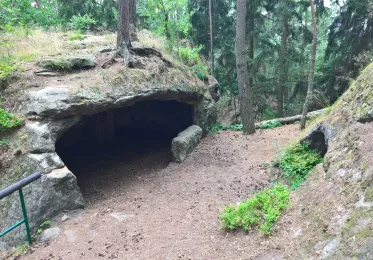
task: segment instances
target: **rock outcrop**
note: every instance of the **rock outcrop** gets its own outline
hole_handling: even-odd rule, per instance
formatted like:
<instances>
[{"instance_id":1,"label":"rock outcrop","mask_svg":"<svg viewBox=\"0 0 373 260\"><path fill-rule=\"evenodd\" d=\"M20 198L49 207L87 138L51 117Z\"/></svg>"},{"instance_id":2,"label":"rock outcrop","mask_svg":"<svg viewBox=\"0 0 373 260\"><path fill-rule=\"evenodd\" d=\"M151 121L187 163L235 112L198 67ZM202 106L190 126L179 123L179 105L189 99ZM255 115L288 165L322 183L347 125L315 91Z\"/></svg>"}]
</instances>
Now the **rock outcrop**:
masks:
<instances>
[{"instance_id":1,"label":"rock outcrop","mask_svg":"<svg viewBox=\"0 0 373 260\"><path fill-rule=\"evenodd\" d=\"M101 64L111 53L99 53L94 56L73 56L41 60L37 65L39 67L20 76L20 80L28 84L11 83L1 94L6 108L15 113L22 114L26 119L26 125L15 131L1 134L1 140L5 140L7 145L0 148L0 190L30 174L37 171L42 172L42 178L25 188L26 203L30 212L31 229L35 230L38 225L64 211L84 207L84 202L75 175L69 170L56 152L56 141L70 128L81 123L84 117L118 109L124 109L145 101L171 101L187 104L191 109L191 124L198 125L198 140L201 132L216 121L216 113L213 101L218 99L217 82L210 78L211 85L200 80L181 64L177 65L157 51L151 48L136 47L132 51L130 68L124 67L120 60L112 59L110 65L102 69ZM0 230L15 223L20 218L18 200L15 194L0 202ZM17 244L26 238L22 228L7 235L0 243L0 250ZM196 144L195 140L190 147L186 147L185 157ZM43 84L40 83L40 66L43 70L41 75L54 77L43 77ZM117 115L117 123L126 124L120 120Z\"/></svg>"},{"instance_id":2,"label":"rock outcrop","mask_svg":"<svg viewBox=\"0 0 373 260\"><path fill-rule=\"evenodd\" d=\"M274 234L273 240L286 238L288 243L292 248L292 252L297 252L297 255L283 255L284 258L295 259L372 259L373 233L373 159L373 119L371 115L373 108L373 63L362 72L362 73L341 98L306 130L300 140L310 142L312 147L325 155L324 164L316 167L308 179L295 193L292 200L293 208L289 210L284 218L280 223L291 220L294 229L302 231L296 236L291 235L290 231L284 231L284 234Z\"/></svg>"}]
</instances>

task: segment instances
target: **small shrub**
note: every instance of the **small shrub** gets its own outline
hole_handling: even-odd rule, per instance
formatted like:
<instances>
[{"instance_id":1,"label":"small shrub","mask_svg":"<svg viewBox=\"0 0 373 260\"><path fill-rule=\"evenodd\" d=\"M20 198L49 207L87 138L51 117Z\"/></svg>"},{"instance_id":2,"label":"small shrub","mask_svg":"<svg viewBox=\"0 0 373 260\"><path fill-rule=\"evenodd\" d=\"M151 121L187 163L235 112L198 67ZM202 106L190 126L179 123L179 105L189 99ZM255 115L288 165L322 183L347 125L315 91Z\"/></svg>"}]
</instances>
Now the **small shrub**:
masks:
<instances>
[{"instance_id":1,"label":"small shrub","mask_svg":"<svg viewBox=\"0 0 373 260\"><path fill-rule=\"evenodd\" d=\"M80 15L80 14L77 16L73 16L70 21L71 21L71 27L76 30L83 32L94 29L97 23L97 21L90 16L91 15L86 14L83 16Z\"/></svg>"},{"instance_id":2,"label":"small shrub","mask_svg":"<svg viewBox=\"0 0 373 260\"><path fill-rule=\"evenodd\" d=\"M69 40L71 41L78 40L83 40L84 38L84 37L80 31L78 31L74 33L69 36Z\"/></svg>"},{"instance_id":3,"label":"small shrub","mask_svg":"<svg viewBox=\"0 0 373 260\"><path fill-rule=\"evenodd\" d=\"M8 78L16 68L16 67L9 64L8 62L4 61L0 61L0 80L4 80Z\"/></svg>"},{"instance_id":4,"label":"small shrub","mask_svg":"<svg viewBox=\"0 0 373 260\"><path fill-rule=\"evenodd\" d=\"M282 126L281 122L277 121L271 121L269 122L268 122L264 124L260 124L260 129L271 129Z\"/></svg>"},{"instance_id":5,"label":"small shrub","mask_svg":"<svg viewBox=\"0 0 373 260\"><path fill-rule=\"evenodd\" d=\"M184 64L185 64L190 67L192 71L199 79L204 80L205 80L208 74L208 70L207 66L203 63L199 54L203 47L202 45L196 48L184 47L179 47L177 53L177 54Z\"/></svg>"},{"instance_id":6,"label":"small shrub","mask_svg":"<svg viewBox=\"0 0 373 260\"><path fill-rule=\"evenodd\" d=\"M49 227L50 227L51 223L51 222L52 221L49 220L45 221L40 225L36 231L34 236L32 237L34 241L43 231L44 230Z\"/></svg>"},{"instance_id":7,"label":"small shrub","mask_svg":"<svg viewBox=\"0 0 373 260\"><path fill-rule=\"evenodd\" d=\"M23 124L24 123L24 119L19 117L18 116L11 113L10 113L4 109L1 109L0 107L0 132L3 131L5 131L19 126Z\"/></svg>"},{"instance_id":8,"label":"small shrub","mask_svg":"<svg viewBox=\"0 0 373 260\"><path fill-rule=\"evenodd\" d=\"M224 209L224 213L219 216L223 229L235 230L242 227L245 231L249 231L249 229L258 226L260 232L267 235L270 235L274 225L281 215L281 213L289 206L290 192L288 186L276 185L272 188L266 189L257 193L251 198L243 202L239 203L237 207L229 206Z\"/></svg>"},{"instance_id":9,"label":"small shrub","mask_svg":"<svg viewBox=\"0 0 373 260\"><path fill-rule=\"evenodd\" d=\"M280 158L279 165L282 177L285 179L290 186L292 190L298 189L300 185L304 182L309 175L312 170L315 166L323 161L323 159L319 153L309 148L310 144L306 142L302 143L299 143L290 147L286 149L284 155Z\"/></svg>"}]
</instances>

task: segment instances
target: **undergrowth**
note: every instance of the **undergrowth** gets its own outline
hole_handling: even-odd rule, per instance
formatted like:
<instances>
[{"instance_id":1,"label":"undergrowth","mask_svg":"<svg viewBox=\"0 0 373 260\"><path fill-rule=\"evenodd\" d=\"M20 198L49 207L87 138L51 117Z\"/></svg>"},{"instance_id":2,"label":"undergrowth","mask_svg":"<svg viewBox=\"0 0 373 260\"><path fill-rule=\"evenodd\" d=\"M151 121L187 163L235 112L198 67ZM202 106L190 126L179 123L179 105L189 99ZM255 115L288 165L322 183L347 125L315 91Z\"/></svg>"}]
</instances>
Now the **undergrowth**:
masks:
<instances>
[{"instance_id":1,"label":"undergrowth","mask_svg":"<svg viewBox=\"0 0 373 260\"><path fill-rule=\"evenodd\" d=\"M6 131L19 126L23 124L24 123L24 119L14 114L8 112L7 110L0 108L0 132L2 131Z\"/></svg>"},{"instance_id":2,"label":"undergrowth","mask_svg":"<svg viewBox=\"0 0 373 260\"><path fill-rule=\"evenodd\" d=\"M289 206L290 195L290 191L288 187L283 185L275 185L275 186L256 193L252 198L238 204L237 207L231 206L224 208L224 213L219 216L223 229L234 230L242 227L245 231L249 231L252 228L258 227L260 232L266 235L270 235L271 232L275 223L279 218L284 210Z\"/></svg>"},{"instance_id":3,"label":"undergrowth","mask_svg":"<svg viewBox=\"0 0 373 260\"><path fill-rule=\"evenodd\" d=\"M209 132L214 135L218 133L218 131L229 131L227 130L234 131L242 131L243 129L243 125L241 124L234 124L226 126L224 126L220 124L215 124L217 125L212 125L212 126L208 128ZM282 126L282 125L280 122L276 121L272 122L268 122L264 124L260 124L259 128L262 129L271 129Z\"/></svg>"},{"instance_id":4,"label":"undergrowth","mask_svg":"<svg viewBox=\"0 0 373 260\"><path fill-rule=\"evenodd\" d=\"M282 126L281 122L277 121L272 121L262 124L260 124L260 129L271 129Z\"/></svg>"},{"instance_id":5,"label":"undergrowth","mask_svg":"<svg viewBox=\"0 0 373 260\"><path fill-rule=\"evenodd\" d=\"M323 159L320 154L316 151L310 149L310 145L307 141L302 143L299 143L287 148L282 156L279 161L279 166L281 174L281 177L285 180L292 190L298 189L301 184L306 180L312 170L315 166L323 161Z\"/></svg>"}]
</instances>

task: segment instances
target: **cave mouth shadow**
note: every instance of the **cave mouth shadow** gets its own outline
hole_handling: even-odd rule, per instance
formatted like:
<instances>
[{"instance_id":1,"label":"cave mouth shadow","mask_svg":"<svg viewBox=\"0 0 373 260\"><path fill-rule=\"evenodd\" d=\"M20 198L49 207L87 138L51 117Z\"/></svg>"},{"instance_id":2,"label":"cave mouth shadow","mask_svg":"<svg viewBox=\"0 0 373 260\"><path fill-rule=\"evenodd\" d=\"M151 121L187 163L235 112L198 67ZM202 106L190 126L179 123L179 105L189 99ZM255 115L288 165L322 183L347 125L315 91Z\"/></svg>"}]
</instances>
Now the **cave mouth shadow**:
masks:
<instances>
[{"instance_id":1,"label":"cave mouth shadow","mask_svg":"<svg viewBox=\"0 0 373 260\"><path fill-rule=\"evenodd\" d=\"M80 122L65 132L56 142L56 151L65 164L75 175L84 198L89 199L99 194L108 193L143 175L148 174L167 167L172 160L171 147L172 139L176 137L178 133L193 124L193 111L191 105L174 101L141 101L130 107L125 107L89 116L84 116Z\"/></svg>"},{"instance_id":2,"label":"cave mouth shadow","mask_svg":"<svg viewBox=\"0 0 373 260\"><path fill-rule=\"evenodd\" d=\"M323 157L325 156L328 150L328 141L323 131L316 130L312 132L303 140L303 142L307 142L311 145L310 146L309 148L316 151Z\"/></svg>"}]
</instances>

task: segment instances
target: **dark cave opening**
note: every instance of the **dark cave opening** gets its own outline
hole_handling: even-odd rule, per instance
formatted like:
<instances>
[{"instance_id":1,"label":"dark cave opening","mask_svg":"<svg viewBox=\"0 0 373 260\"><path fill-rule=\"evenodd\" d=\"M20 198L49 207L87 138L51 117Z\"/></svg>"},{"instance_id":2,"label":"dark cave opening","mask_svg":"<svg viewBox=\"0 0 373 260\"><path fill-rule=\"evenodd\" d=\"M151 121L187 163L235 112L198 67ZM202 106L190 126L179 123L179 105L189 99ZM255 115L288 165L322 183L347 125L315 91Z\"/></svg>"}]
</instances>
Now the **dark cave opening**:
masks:
<instances>
[{"instance_id":1,"label":"dark cave opening","mask_svg":"<svg viewBox=\"0 0 373 260\"><path fill-rule=\"evenodd\" d=\"M306 141L310 143L310 147L312 150L316 150L323 158L325 156L328 150L328 143L324 133L322 131L316 130L309 134L305 140L303 141Z\"/></svg>"},{"instance_id":2,"label":"dark cave opening","mask_svg":"<svg viewBox=\"0 0 373 260\"><path fill-rule=\"evenodd\" d=\"M84 197L89 200L95 200L99 197L105 196L104 193L109 193L118 188L129 179L138 177L150 170L165 168L172 161L171 142L174 137L193 123L193 113L191 105L174 101L160 101L154 100L139 102L130 107L125 107L89 116L84 116L80 123L67 130L56 142L56 151L66 165L75 175Z\"/></svg>"}]
</instances>

